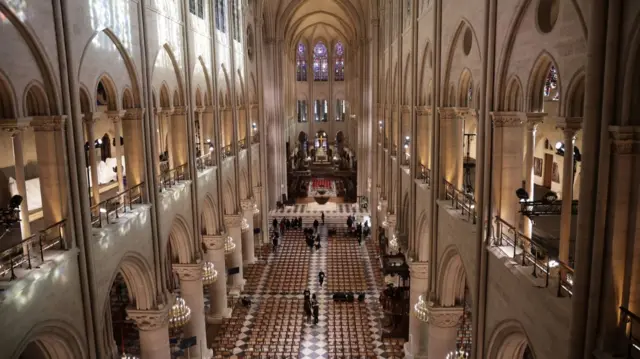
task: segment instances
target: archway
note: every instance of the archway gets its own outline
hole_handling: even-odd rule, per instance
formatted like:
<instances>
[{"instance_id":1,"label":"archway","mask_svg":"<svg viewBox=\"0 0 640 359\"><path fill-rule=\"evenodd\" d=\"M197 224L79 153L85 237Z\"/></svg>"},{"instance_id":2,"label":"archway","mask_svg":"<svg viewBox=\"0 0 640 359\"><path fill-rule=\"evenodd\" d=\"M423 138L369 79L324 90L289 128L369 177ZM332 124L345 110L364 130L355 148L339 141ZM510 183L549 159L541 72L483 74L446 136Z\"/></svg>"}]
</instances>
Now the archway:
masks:
<instances>
[{"instance_id":1,"label":"archway","mask_svg":"<svg viewBox=\"0 0 640 359\"><path fill-rule=\"evenodd\" d=\"M151 269L145 259L136 254L131 253L124 256L111 282L111 286L104 304L102 322L103 326L102 341L105 346L104 350L108 351L109 355L119 354L118 356L130 355L139 356L140 354L138 329L134 321L128 318L126 308L134 308L140 310L147 310L154 306L155 288L151 273Z\"/></svg>"},{"instance_id":2,"label":"archway","mask_svg":"<svg viewBox=\"0 0 640 359\"><path fill-rule=\"evenodd\" d=\"M522 326L516 321L509 320L498 325L494 331L489 342L487 359L535 359L535 354L529 343L527 336Z\"/></svg>"},{"instance_id":3,"label":"archway","mask_svg":"<svg viewBox=\"0 0 640 359\"><path fill-rule=\"evenodd\" d=\"M463 307L463 315L458 326L458 333L456 341L457 350L470 353L472 344L471 340L472 316L472 301L471 292L467 283L467 276L462 259L457 248L453 244L445 249L439 264L437 287L437 292L441 306L446 307Z\"/></svg>"},{"instance_id":4,"label":"archway","mask_svg":"<svg viewBox=\"0 0 640 359\"><path fill-rule=\"evenodd\" d=\"M70 324L56 320L54 321L47 321L37 324L28 334L11 357L21 359L56 359L79 358L86 357L85 349L82 346L79 334L73 328Z\"/></svg>"},{"instance_id":5,"label":"archway","mask_svg":"<svg viewBox=\"0 0 640 359\"><path fill-rule=\"evenodd\" d=\"M219 229L218 216L216 203L211 194L212 193L207 193L204 200L204 204L201 216L201 234L212 235L218 233Z\"/></svg>"}]
</instances>

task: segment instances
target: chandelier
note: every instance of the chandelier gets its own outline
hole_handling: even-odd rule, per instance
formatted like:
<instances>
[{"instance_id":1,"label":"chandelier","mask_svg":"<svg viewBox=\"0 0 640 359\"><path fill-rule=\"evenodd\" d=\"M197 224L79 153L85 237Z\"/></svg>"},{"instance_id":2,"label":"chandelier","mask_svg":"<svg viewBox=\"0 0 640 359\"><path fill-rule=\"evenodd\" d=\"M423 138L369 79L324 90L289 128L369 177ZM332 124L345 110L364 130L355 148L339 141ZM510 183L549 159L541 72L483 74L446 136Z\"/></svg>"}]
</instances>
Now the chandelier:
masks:
<instances>
[{"instance_id":1,"label":"chandelier","mask_svg":"<svg viewBox=\"0 0 640 359\"><path fill-rule=\"evenodd\" d=\"M186 304L185 300L181 297L177 297L175 303L172 307L170 312L169 321L169 325L170 329L177 329L182 327L189 321L191 314L191 310Z\"/></svg>"},{"instance_id":2,"label":"chandelier","mask_svg":"<svg viewBox=\"0 0 640 359\"><path fill-rule=\"evenodd\" d=\"M225 240L225 254L228 254L232 253L236 246L234 242L233 244L233 240L231 236L227 236Z\"/></svg>"},{"instance_id":3,"label":"chandelier","mask_svg":"<svg viewBox=\"0 0 640 359\"><path fill-rule=\"evenodd\" d=\"M203 265L203 276L202 281L204 286L212 284L216 281L218 274L217 272L214 268L214 264L211 262L205 262Z\"/></svg>"},{"instance_id":4,"label":"chandelier","mask_svg":"<svg viewBox=\"0 0 640 359\"><path fill-rule=\"evenodd\" d=\"M131 355L126 354L122 354L123 355L119 358L121 359L139 359L138 357Z\"/></svg>"},{"instance_id":5,"label":"chandelier","mask_svg":"<svg viewBox=\"0 0 640 359\"><path fill-rule=\"evenodd\" d=\"M451 352L447 354L446 359L468 359L469 357L469 353L468 353L463 350L454 350L456 351L451 351Z\"/></svg>"},{"instance_id":6,"label":"chandelier","mask_svg":"<svg viewBox=\"0 0 640 359\"><path fill-rule=\"evenodd\" d=\"M260 213L260 209L258 207L256 202L253 206L253 214L258 214Z\"/></svg>"}]
</instances>

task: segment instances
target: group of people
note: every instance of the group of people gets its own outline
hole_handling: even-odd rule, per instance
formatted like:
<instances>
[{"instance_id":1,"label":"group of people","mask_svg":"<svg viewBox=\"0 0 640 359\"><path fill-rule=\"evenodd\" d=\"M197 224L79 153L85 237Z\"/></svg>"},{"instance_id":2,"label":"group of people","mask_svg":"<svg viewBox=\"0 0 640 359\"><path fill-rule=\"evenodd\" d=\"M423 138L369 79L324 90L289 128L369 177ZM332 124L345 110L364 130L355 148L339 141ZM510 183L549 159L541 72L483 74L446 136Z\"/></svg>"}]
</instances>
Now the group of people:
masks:
<instances>
[{"instance_id":1,"label":"group of people","mask_svg":"<svg viewBox=\"0 0 640 359\"><path fill-rule=\"evenodd\" d=\"M355 216L349 215L346 222L349 233L356 237L357 237L359 245L362 243L362 238L368 237L370 233L370 228L367 220L363 223L365 224L357 223L356 222ZM355 223L355 228L353 227Z\"/></svg>"},{"instance_id":2,"label":"group of people","mask_svg":"<svg viewBox=\"0 0 640 359\"><path fill-rule=\"evenodd\" d=\"M318 325L319 308L319 304L315 293L311 294L310 290L307 288L304 292L304 307L305 313L308 320L313 314L313 323ZM324 284L325 274L322 270L318 273L318 277L320 288Z\"/></svg>"}]
</instances>

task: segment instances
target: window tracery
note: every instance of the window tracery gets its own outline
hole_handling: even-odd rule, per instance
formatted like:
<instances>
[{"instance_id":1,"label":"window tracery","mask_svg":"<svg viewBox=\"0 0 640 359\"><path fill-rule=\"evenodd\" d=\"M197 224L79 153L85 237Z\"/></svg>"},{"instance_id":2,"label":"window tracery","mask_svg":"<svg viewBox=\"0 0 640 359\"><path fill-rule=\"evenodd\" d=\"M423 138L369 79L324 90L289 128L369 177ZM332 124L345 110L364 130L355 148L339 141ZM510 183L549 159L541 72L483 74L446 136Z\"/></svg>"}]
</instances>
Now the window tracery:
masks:
<instances>
[{"instance_id":1,"label":"window tracery","mask_svg":"<svg viewBox=\"0 0 640 359\"><path fill-rule=\"evenodd\" d=\"M307 105L305 100L298 100L297 103L297 118L298 122L307 122Z\"/></svg>"},{"instance_id":2,"label":"window tracery","mask_svg":"<svg viewBox=\"0 0 640 359\"><path fill-rule=\"evenodd\" d=\"M328 75L329 71L328 62L328 53L326 45L320 40L314 47L314 60L313 64L314 80L317 81L328 81Z\"/></svg>"},{"instance_id":3,"label":"window tracery","mask_svg":"<svg viewBox=\"0 0 640 359\"><path fill-rule=\"evenodd\" d=\"M226 33L226 16L225 12L226 6L226 0L215 0L215 12L216 26L217 30L222 31L220 32Z\"/></svg>"},{"instance_id":4,"label":"window tracery","mask_svg":"<svg viewBox=\"0 0 640 359\"><path fill-rule=\"evenodd\" d=\"M560 95L558 85L558 74L557 70L554 65L551 65L549 71L545 80L544 89L544 97L549 98L553 101L558 101Z\"/></svg>"},{"instance_id":5,"label":"window tracery","mask_svg":"<svg viewBox=\"0 0 640 359\"><path fill-rule=\"evenodd\" d=\"M306 51L306 47L301 41L298 45L296 53L296 75L297 81L307 81L307 74Z\"/></svg>"},{"instance_id":6,"label":"window tracery","mask_svg":"<svg viewBox=\"0 0 640 359\"><path fill-rule=\"evenodd\" d=\"M344 81L344 47L341 42L337 42L335 46L335 50L334 79L336 81Z\"/></svg>"}]
</instances>

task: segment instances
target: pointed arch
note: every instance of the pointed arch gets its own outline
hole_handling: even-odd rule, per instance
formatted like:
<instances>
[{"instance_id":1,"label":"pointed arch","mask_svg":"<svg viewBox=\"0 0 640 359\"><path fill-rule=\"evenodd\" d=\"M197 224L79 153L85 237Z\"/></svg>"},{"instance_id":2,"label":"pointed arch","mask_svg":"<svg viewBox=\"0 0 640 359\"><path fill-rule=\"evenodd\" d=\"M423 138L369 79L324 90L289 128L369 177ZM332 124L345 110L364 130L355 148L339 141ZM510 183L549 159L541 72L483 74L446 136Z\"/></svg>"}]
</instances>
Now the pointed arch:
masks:
<instances>
[{"instance_id":1,"label":"pointed arch","mask_svg":"<svg viewBox=\"0 0 640 359\"><path fill-rule=\"evenodd\" d=\"M512 75L508 80L506 90L503 98L499 107L503 111L524 112L523 87L520 78L516 75Z\"/></svg>"},{"instance_id":2,"label":"pointed arch","mask_svg":"<svg viewBox=\"0 0 640 359\"><path fill-rule=\"evenodd\" d=\"M555 60L548 51L542 51L538 56L531 71L528 83L526 100L525 105L525 109L529 112L543 112L544 108L544 88L548 74L552 67L554 67L558 73L558 86L560 105L561 109L563 104L563 99L565 95L562 86L562 81L561 72Z\"/></svg>"},{"instance_id":3,"label":"pointed arch","mask_svg":"<svg viewBox=\"0 0 640 359\"><path fill-rule=\"evenodd\" d=\"M450 307L458 305L464 301L466 281L467 277L463 262L456 245L449 245L445 250L439 262L437 288L437 294L440 300L440 304L445 307Z\"/></svg>"},{"instance_id":4,"label":"pointed arch","mask_svg":"<svg viewBox=\"0 0 640 359\"><path fill-rule=\"evenodd\" d=\"M192 250L191 240L192 236L184 218L178 215L173 220L169 235L169 243L175 257L171 259L173 263L190 263L193 251Z\"/></svg>"},{"instance_id":5,"label":"pointed arch","mask_svg":"<svg viewBox=\"0 0 640 359\"><path fill-rule=\"evenodd\" d=\"M472 40L470 53L476 51L478 54L480 60L482 60L482 53L480 49L476 31L468 20L463 18L460 22L449 45L449 49L447 57L445 75L442 84L449 84L452 80L451 76L452 66L456 50L460 42L465 36L464 35L467 29L470 31ZM454 106L451 102L452 93L448 93L449 102L449 106ZM455 98L455 93L453 95Z\"/></svg>"},{"instance_id":6,"label":"pointed arch","mask_svg":"<svg viewBox=\"0 0 640 359\"><path fill-rule=\"evenodd\" d=\"M205 79L206 88L204 92L203 99L203 105L210 105L212 102L210 97L213 92L211 83L210 78L209 71L206 65L202 56L198 56L198 62L202 68L202 69Z\"/></svg>"},{"instance_id":7,"label":"pointed arch","mask_svg":"<svg viewBox=\"0 0 640 359\"><path fill-rule=\"evenodd\" d=\"M114 111L118 110L118 94L116 86L110 75L104 72L97 80L96 84L94 86L94 98L98 104L107 106L107 110Z\"/></svg>"},{"instance_id":8,"label":"pointed arch","mask_svg":"<svg viewBox=\"0 0 640 359\"><path fill-rule=\"evenodd\" d=\"M420 71L418 75L419 82L418 93L419 91L418 97L419 105L422 106L426 105L427 101L427 93L431 91L425 87L425 82L427 78L429 71L428 71L431 67L427 58L431 56L430 51L430 43L427 41L425 48L423 52L422 57L420 64Z\"/></svg>"},{"instance_id":9,"label":"pointed arch","mask_svg":"<svg viewBox=\"0 0 640 359\"><path fill-rule=\"evenodd\" d=\"M152 276L154 272L146 259L139 254L134 252L128 252L121 258L120 263L112 274L109 284L114 282L118 273L122 276L124 280L130 296L130 302L137 310L146 310L154 307L155 295L156 290L155 283ZM103 310L110 310L109 305L110 297L108 289L103 300Z\"/></svg>"},{"instance_id":10,"label":"pointed arch","mask_svg":"<svg viewBox=\"0 0 640 359\"><path fill-rule=\"evenodd\" d=\"M88 90L84 84L80 84L79 89L80 101L81 109L81 113L85 114L94 111L92 110L93 108L92 104L95 101L91 101L90 91Z\"/></svg>"},{"instance_id":11,"label":"pointed arch","mask_svg":"<svg viewBox=\"0 0 640 359\"><path fill-rule=\"evenodd\" d=\"M173 101L172 103L174 108L183 106L182 99L182 97L177 89L175 89L173 95Z\"/></svg>"},{"instance_id":12,"label":"pointed arch","mask_svg":"<svg viewBox=\"0 0 640 359\"><path fill-rule=\"evenodd\" d=\"M254 73L252 72L250 75L251 83L251 87L249 93L249 98L250 104L257 104L258 102L258 94L257 85Z\"/></svg>"},{"instance_id":13,"label":"pointed arch","mask_svg":"<svg viewBox=\"0 0 640 359\"><path fill-rule=\"evenodd\" d=\"M169 88L166 82L163 82L161 86L160 92L159 107L165 109L169 109L171 106L171 102L169 92Z\"/></svg>"},{"instance_id":14,"label":"pointed arch","mask_svg":"<svg viewBox=\"0 0 640 359\"><path fill-rule=\"evenodd\" d=\"M100 33L104 33L110 40L117 49L119 54L122 58L129 77L132 88L131 88L134 107L140 107L141 99L141 91L140 91L138 78L134 62L125 47L113 31L109 28L105 27L94 32L84 48L80 60L80 65L78 68L78 78L79 78L84 65L85 57L93 41ZM118 98L116 90L114 101ZM108 110L112 110L110 106ZM116 108L112 109L116 111Z\"/></svg>"},{"instance_id":15,"label":"pointed arch","mask_svg":"<svg viewBox=\"0 0 640 359\"><path fill-rule=\"evenodd\" d=\"M133 96L131 91L128 87L124 89L122 99L122 109L130 109L134 108L135 105L133 100Z\"/></svg>"},{"instance_id":16,"label":"pointed arch","mask_svg":"<svg viewBox=\"0 0 640 359\"><path fill-rule=\"evenodd\" d=\"M152 74L152 79L156 70L155 65L164 50L166 53L172 65L178 89L176 90L179 95L179 103L185 103L184 98L185 91L184 90L183 77L182 79L179 63L176 58L173 49L171 45L165 42L155 55L154 60L154 68Z\"/></svg>"},{"instance_id":17,"label":"pointed arch","mask_svg":"<svg viewBox=\"0 0 640 359\"><path fill-rule=\"evenodd\" d=\"M222 100L219 107L223 108L222 103L225 103L225 105L229 105L228 99L230 98L231 90L230 78L229 77L228 72L224 64L221 64L218 79L224 79L224 82L218 81L219 86L219 90L222 94L221 98Z\"/></svg>"},{"instance_id":18,"label":"pointed arch","mask_svg":"<svg viewBox=\"0 0 640 359\"><path fill-rule=\"evenodd\" d=\"M19 358L30 345L36 345L43 352L47 353L47 357L51 359L82 358L88 357L81 334L74 328L72 324L60 319L43 321L36 324L31 328L17 346L14 352L10 357L15 358Z\"/></svg>"},{"instance_id":19,"label":"pointed arch","mask_svg":"<svg viewBox=\"0 0 640 359\"><path fill-rule=\"evenodd\" d=\"M401 98L402 104L407 105L409 105L411 101L410 100L410 93L409 88L411 81L409 81L409 78L411 70L410 65L411 53L410 51L405 60L404 71L403 82L403 86Z\"/></svg>"},{"instance_id":20,"label":"pointed arch","mask_svg":"<svg viewBox=\"0 0 640 359\"><path fill-rule=\"evenodd\" d=\"M245 101L245 84L240 69L238 69L237 72L237 83L239 87L240 91L238 93L238 89L236 87L236 103L239 105L243 105Z\"/></svg>"},{"instance_id":21,"label":"pointed arch","mask_svg":"<svg viewBox=\"0 0 640 359\"><path fill-rule=\"evenodd\" d=\"M45 49L31 29L17 16L8 4L4 2L0 2L0 12L12 25L22 37L29 49L36 63L42 77L43 82L42 86L47 98L47 102L49 106L48 113L53 114L62 114L61 109L60 96L58 92L59 86L53 74L53 68L51 63L47 57ZM14 111L10 111L2 105L0 107L0 118L6 118L4 112L10 113L13 118L18 117L17 109L15 99L15 93L10 91L13 95L12 102ZM6 77L0 74L0 77L5 77L6 86L11 90L12 87ZM0 101L4 102L6 99L2 98Z\"/></svg>"},{"instance_id":22,"label":"pointed arch","mask_svg":"<svg viewBox=\"0 0 640 359\"><path fill-rule=\"evenodd\" d=\"M527 347L529 348L534 355L533 356L535 359L535 353L529 343L528 337L522 325L518 322L514 320L507 320L498 324L494 330L489 341L487 356L488 359L503 359L522 358Z\"/></svg>"},{"instance_id":23,"label":"pointed arch","mask_svg":"<svg viewBox=\"0 0 640 359\"><path fill-rule=\"evenodd\" d=\"M25 89L25 92L23 102L24 107L23 111L24 115L28 117L37 116L45 116L49 115L49 109L50 109L45 91L41 84L36 81L32 81Z\"/></svg>"},{"instance_id":24,"label":"pointed arch","mask_svg":"<svg viewBox=\"0 0 640 359\"><path fill-rule=\"evenodd\" d=\"M202 95L201 90L199 86L197 86L196 89L194 98L195 100L195 105L196 107L200 107L203 106Z\"/></svg>"},{"instance_id":25,"label":"pointed arch","mask_svg":"<svg viewBox=\"0 0 640 359\"><path fill-rule=\"evenodd\" d=\"M203 208L202 213L202 234L209 235L213 235L219 233L221 227L219 221L218 211L217 203L214 196L209 192L205 195Z\"/></svg>"},{"instance_id":26,"label":"pointed arch","mask_svg":"<svg viewBox=\"0 0 640 359\"><path fill-rule=\"evenodd\" d=\"M225 214L234 214L235 210L235 204L233 196L234 196L234 187L232 184L230 179L227 179L227 180L224 186L223 199Z\"/></svg>"},{"instance_id":27,"label":"pointed arch","mask_svg":"<svg viewBox=\"0 0 640 359\"><path fill-rule=\"evenodd\" d=\"M566 97L564 114L568 117L583 117L584 109L585 85L585 69L581 68L574 76L569 83L567 87L567 95Z\"/></svg>"},{"instance_id":28,"label":"pointed arch","mask_svg":"<svg viewBox=\"0 0 640 359\"><path fill-rule=\"evenodd\" d=\"M17 117L15 94L12 86L9 80L0 69L0 119L13 119Z\"/></svg>"},{"instance_id":29,"label":"pointed arch","mask_svg":"<svg viewBox=\"0 0 640 359\"><path fill-rule=\"evenodd\" d=\"M474 95L473 90L473 80L471 72L468 68L464 68L460 76L458 86L458 94L457 103L459 107L465 107L469 108L473 107L473 99Z\"/></svg>"}]
</instances>

